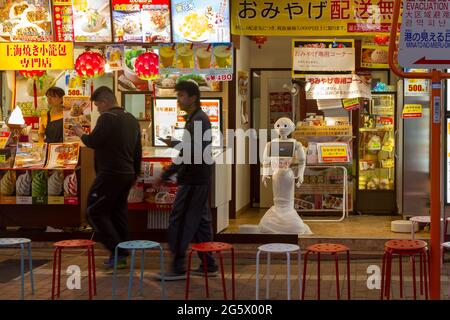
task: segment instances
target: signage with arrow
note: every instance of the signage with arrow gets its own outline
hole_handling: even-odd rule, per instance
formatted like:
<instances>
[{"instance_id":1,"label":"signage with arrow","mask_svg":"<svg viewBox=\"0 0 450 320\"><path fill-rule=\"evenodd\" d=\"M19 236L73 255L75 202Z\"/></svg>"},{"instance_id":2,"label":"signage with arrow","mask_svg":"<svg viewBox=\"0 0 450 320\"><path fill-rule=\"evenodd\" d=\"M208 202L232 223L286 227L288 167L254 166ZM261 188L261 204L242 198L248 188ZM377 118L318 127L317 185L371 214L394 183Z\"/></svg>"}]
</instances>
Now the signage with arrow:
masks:
<instances>
[{"instance_id":1,"label":"signage with arrow","mask_svg":"<svg viewBox=\"0 0 450 320\"><path fill-rule=\"evenodd\" d=\"M420 0L403 0L403 11L399 46L398 59L401 66L405 68L414 68L445 69L450 68L450 18L448 14L450 5L450 1Z\"/></svg>"}]
</instances>

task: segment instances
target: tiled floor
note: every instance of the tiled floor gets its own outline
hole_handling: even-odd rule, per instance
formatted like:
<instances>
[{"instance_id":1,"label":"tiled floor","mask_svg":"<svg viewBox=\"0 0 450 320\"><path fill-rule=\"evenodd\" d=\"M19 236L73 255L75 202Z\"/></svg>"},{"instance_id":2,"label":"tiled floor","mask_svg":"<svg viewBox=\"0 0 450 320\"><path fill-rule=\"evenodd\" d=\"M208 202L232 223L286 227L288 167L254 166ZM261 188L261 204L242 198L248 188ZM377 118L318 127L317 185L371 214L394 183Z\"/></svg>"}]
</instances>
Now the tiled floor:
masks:
<instances>
[{"instance_id":1,"label":"tiled floor","mask_svg":"<svg viewBox=\"0 0 450 320\"><path fill-rule=\"evenodd\" d=\"M84 252L74 250L63 254L61 288L61 299L68 300L88 299L87 276L87 257ZM359 260L355 258L351 260L351 299L380 299L380 289L369 289L367 285L372 283L368 270L369 266L381 267L381 256L377 256L372 259ZM242 253L246 251L245 245L236 246L236 299L255 299L255 285L256 273L255 258ZM161 299L160 283L152 279L151 275L159 271L159 255L156 251L147 253L145 265L144 284L142 295L138 291L140 259L138 255L135 277L133 283L133 299L149 299L154 300ZM36 293L31 296L28 274L25 283L26 294L25 299L50 299L51 295L52 273L52 261L46 264L34 269ZM270 283L270 299L280 300L286 298L286 263L284 257L272 256ZM104 269L101 262L107 257L106 252L100 246L96 246L97 286L97 295L95 299L105 300L112 298L112 272ZM321 262L321 299L336 299L335 268L334 261L328 259ZM316 287L317 283L317 263L313 260L308 264L305 299L317 299ZM20 299L20 276L6 283L0 283L0 299ZM82 270L81 289L71 290L67 288L68 276L65 271L69 265L78 265ZM168 299L184 299L185 281L166 282L167 295ZM190 292L190 298L196 300L205 299L204 280L200 277L193 277ZM118 271L118 299L126 299L129 281L129 269ZM403 262L405 295L407 299L412 299L413 285L409 263L405 258ZM209 278L210 299L223 299L221 284L220 278ZM299 299L298 275L295 258L291 270L292 274L291 285L292 299ZM449 273L448 261L444 266L441 280L442 299L448 299ZM52 249L40 246L33 248L33 259L52 259ZM347 298L347 287L345 273L345 260L339 263L341 298ZM16 259L19 268L19 251L15 249L0 249L0 265L3 260ZM393 299L399 299L398 261L393 267ZM229 256L225 256L226 279L228 287L228 293L231 297L231 278L229 260ZM265 278L261 277L260 286L260 299L264 299L266 282ZM265 260L262 259L261 272L265 272ZM166 249L166 260L170 259ZM416 288L419 292L419 282Z\"/></svg>"},{"instance_id":2,"label":"tiled floor","mask_svg":"<svg viewBox=\"0 0 450 320\"><path fill-rule=\"evenodd\" d=\"M391 221L396 220L402 220L402 216L386 216L364 215L351 215L340 222L311 222L305 221L310 227L313 233L311 237L318 238L326 237L347 238L368 238L389 239L396 238L398 239L411 237L410 233L397 233L391 232ZM241 214L235 219L230 219L230 226L223 232L228 233L239 233L239 225L246 224L250 224L257 225L267 210L268 209L251 209ZM416 238L421 239L429 239L429 232L424 231L422 227L416 234ZM311 216L302 216L303 219L320 219L323 217ZM333 217L334 220L339 217Z\"/></svg>"}]
</instances>

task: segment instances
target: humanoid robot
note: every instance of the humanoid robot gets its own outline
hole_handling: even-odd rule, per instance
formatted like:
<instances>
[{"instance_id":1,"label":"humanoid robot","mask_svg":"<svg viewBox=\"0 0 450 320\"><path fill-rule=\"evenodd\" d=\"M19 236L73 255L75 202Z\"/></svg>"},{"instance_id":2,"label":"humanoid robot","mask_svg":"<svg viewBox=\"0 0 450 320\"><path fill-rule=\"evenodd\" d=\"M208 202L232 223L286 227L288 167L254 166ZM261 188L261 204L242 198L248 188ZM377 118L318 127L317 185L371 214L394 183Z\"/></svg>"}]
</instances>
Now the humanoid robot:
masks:
<instances>
[{"instance_id":1,"label":"humanoid robot","mask_svg":"<svg viewBox=\"0 0 450 320\"><path fill-rule=\"evenodd\" d=\"M260 233L292 233L300 235L307 234L312 234L311 230L302 220L294 208L294 186L300 187L303 182L303 178L306 164L306 155L302 144L296 140L287 137L295 130L295 124L288 118L281 118L276 121L274 127L280 137L272 140L266 144L263 157L262 181L266 187L271 175L273 188L274 204L264 215L259 224Z\"/></svg>"}]
</instances>

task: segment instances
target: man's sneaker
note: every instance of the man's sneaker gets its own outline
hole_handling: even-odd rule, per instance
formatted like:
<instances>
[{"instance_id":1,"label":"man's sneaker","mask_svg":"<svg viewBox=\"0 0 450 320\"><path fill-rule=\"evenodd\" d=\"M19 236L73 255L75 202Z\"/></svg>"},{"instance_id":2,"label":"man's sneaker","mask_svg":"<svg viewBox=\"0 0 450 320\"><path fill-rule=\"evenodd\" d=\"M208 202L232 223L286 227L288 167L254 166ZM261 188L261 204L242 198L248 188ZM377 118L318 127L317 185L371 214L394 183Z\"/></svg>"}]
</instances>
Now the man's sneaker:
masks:
<instances>
[{"instance_id":1,"label":"man's sneaker","mask_svg":"<svg viewBox=\"0 0 450 320\"><path fill-rule=\"evenodd\" d=\"M186 273L167 272L163 275L160 273L158 273L152 276L154 279L158 280L162 280L163 277L165 281L172 281L185 280L186 278Z\"/></svg>"},{"instance_id":2,"label":"man's sneaker","mask_svg":"<svg viewBox=\"0 0 450 320\"><path fill-rule=\"evenodd\" d=\"M120 256L120 255L118 256L117 269L123 269L127 268L127 257L125 256ZM114 267L114 256L110 256L108 259L104 260L103 265L107 268L113 269Z\"/></svg>"},{"instance_id":3,"label":"man's sneaker","mask_svg":"<svg viewBox=\"0 0 450 320\"><path fill-rule=\"evenodd\" d=\"M191 275L200 276L205 276L205 275L204 271L203 266L200 266L196 269L190 271ZM212 270L207 270L207 273L208 277L217 277L218 275L218 270L217 268Z\"/></svg>"}]
</instances>

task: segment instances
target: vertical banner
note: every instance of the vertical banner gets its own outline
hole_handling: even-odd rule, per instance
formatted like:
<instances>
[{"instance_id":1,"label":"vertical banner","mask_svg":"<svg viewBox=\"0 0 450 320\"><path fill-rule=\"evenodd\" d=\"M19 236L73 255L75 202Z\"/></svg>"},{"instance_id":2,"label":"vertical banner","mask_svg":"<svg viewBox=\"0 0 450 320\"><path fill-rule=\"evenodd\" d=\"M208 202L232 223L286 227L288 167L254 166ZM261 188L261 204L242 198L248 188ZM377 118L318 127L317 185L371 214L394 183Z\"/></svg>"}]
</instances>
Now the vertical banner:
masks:
<instances>
[{"instance_id":1,"label":"vertical banner","mask_svg":"<svg viewBox=\"0 0 450 320\"><path fill-rule=\"evenodd\" d=\"M74 40L73 15L72 0L53 0L53 16L55 32L55 40L58 42L73 42Z\"/></svg>"}]
</instances>

